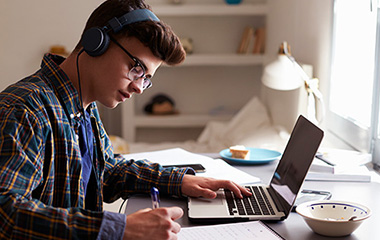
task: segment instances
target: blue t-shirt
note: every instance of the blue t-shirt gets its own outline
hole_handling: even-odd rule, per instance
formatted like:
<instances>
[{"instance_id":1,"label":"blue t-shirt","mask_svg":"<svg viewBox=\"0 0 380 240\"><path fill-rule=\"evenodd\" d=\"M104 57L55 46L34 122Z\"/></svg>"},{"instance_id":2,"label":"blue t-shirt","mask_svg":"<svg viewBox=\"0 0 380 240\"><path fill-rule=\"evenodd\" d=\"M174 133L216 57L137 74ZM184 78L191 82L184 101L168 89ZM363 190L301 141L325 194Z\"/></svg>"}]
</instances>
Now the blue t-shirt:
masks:
<instances>
[{"instance_id":1,"label":"blue t-shirt","mask_svg":"<svg viewBox=\"0 0 380 240\"><path fill-rule=\"evenodd\" d=\"M87 187L91 174L92 166L94 143L93 144L94 138L94 137L91 124L90 114L86 111L84 111L86 115L85 120L84 118L81 125L80 125L78 134L79 136L79 143L81 152L82 160L82 178L84 189L84 193L86 194ZM86 140L87 137L87 142Z\"/></svg>"}]
</instances>

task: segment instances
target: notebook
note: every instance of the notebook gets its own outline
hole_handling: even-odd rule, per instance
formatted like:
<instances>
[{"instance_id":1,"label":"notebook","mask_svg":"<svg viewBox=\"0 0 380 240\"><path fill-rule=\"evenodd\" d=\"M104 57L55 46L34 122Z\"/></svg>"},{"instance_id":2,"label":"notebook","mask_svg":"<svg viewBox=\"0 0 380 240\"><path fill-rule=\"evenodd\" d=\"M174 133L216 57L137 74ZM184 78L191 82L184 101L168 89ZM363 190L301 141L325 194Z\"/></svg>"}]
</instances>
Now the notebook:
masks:
<instances>
[{"instance_id":1,"label":"notebook","mask_svg":"<svg viewBox=\"0 0 380 240\"><path fill-rule=\"evenodd\" d=\"M236 221L259 220L283 220L287 218L292 208L296 198L324 135L323 131L301 115L300 115L294 127L287 144L269 185L261 184L245 185L254 194L250 197L246 197L239 199L230 191L226 189L221 189L217 191L217 195L216 199L196 198L188 197L188 214L189 220L199 222L225 222Z\"/></svg>"}]
</instances>

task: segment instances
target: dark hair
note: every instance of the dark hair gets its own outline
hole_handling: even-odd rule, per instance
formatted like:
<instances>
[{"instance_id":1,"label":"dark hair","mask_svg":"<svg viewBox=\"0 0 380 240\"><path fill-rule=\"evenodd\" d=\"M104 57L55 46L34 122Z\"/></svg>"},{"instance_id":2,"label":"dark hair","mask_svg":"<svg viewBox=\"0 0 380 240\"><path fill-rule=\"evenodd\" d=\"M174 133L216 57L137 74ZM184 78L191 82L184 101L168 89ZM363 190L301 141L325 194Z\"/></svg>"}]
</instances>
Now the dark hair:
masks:
<instances>
[{"instance_id":1,"label":"dark hair","mask_svg":"<svg viewBox=\"0 0 380 240\"><path fill-rule=\"evenodd\" d=\"M114 36L117 38L126 37L135 37L152 51L153 55L157 57L167 64L172 65L178 64L184 61L186 54L178 37L172 30L170 26L161 21L160 22L150 21L143 22L139 22L130 24L126 26ZM88 29L94 27L101 27L106 26L109 20L115 17L120 17L126 13L136 9L147 9L151 10L151 7L144 2L144 0L107 0L97 7L90 16L83 31L82 36L74 51L79 51L82 47L82 43L83 33Z\"/></svg>"}]
</instances>

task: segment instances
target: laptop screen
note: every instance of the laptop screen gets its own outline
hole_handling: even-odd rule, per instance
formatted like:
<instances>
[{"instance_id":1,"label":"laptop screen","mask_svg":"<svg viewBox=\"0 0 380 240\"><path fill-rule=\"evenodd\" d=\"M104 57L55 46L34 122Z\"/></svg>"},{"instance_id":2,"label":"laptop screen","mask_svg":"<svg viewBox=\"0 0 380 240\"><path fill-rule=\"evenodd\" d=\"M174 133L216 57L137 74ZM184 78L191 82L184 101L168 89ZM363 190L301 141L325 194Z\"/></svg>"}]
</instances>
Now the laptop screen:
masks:
<instances>
[{"instance_id":1,"label":"laptop screen","mask_svg":"<svg viewBox=\"0 0 380 240\"><path fill-rule=\"evenodd\" d=\"M308 120L302 116L300 116L297 121L281 159L277 167L270 183L270 186L276 195L286 214L286 215L290 212L293 205L311 164L318 149L323 136L323 131L317 127Z\"/></svg>"}]
</instances>

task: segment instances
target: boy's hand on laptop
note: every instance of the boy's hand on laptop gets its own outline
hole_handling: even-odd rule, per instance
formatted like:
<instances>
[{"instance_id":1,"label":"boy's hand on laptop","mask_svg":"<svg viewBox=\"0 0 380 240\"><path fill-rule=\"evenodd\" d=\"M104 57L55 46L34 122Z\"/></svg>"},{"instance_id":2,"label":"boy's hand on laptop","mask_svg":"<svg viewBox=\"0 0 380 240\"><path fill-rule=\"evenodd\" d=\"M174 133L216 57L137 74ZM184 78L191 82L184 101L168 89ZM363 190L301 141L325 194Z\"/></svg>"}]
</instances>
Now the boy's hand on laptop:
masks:
<instances>
[{"instance_id":1,"label":"boy's hand on laptop","mask_svg":"<svg viewBox=\"0 0 380 240\"><path fill-rule=\"evenodd\" d=\"M182 194L191 197L203 197L211 199L217 197L216 191L221 188L225 188L231 190L237 196L241 198L244 196L242 195L249 196L253 194L244 187L237 184L229 180L222 180L210 178L202 177L191 175L185 175L182 182Z\"/></svg>"}]
</instances>

